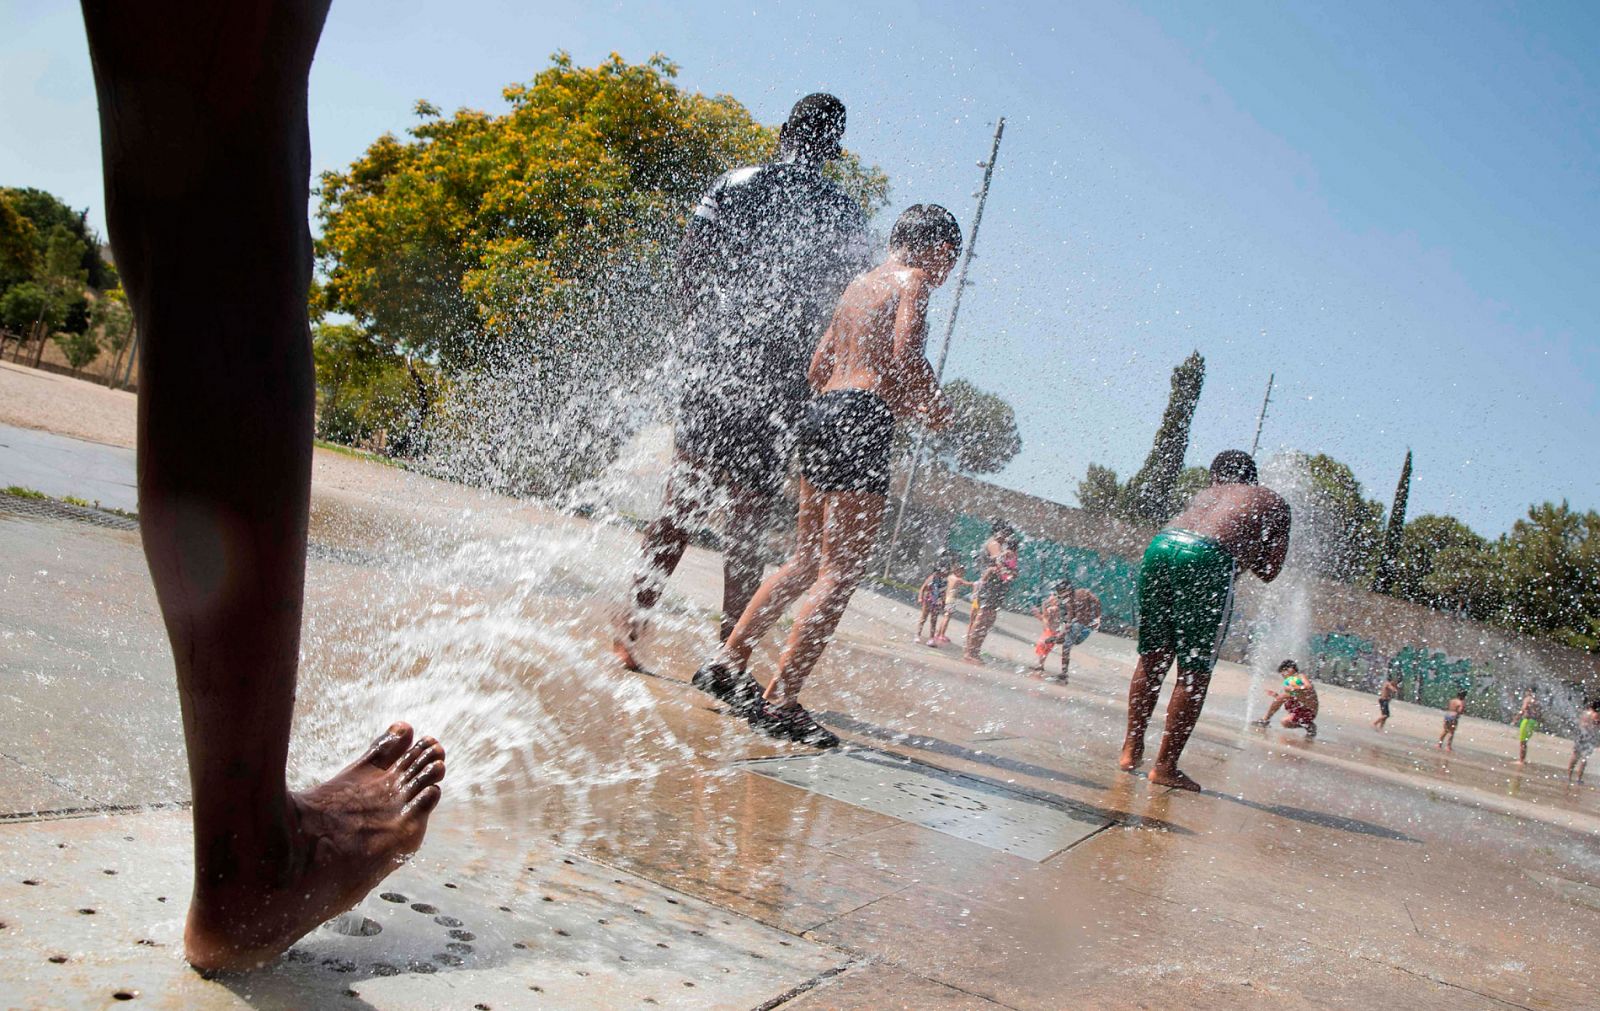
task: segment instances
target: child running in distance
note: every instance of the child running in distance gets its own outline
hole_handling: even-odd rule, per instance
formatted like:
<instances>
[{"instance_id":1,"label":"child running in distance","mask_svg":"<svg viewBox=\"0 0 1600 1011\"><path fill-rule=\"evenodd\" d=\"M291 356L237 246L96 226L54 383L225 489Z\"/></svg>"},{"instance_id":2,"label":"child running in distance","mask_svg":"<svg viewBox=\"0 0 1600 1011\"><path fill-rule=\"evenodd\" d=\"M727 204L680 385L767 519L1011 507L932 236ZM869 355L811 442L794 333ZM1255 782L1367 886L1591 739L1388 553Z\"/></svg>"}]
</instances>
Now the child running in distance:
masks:
<instances>
[{"instance_id":1,"label":"child running in distance","mask_svg":"<svg viewBox=\"0 0 1600 1011\"><path fill-rule=\"evenodd\" d=\"M1315 722L1319 709L1319 699L1314 686L1309 679L1299 673L1295 660L1284 660L1278 667L1278 673L1283 676L1282 691L1267 689L1274 700L1262 718L1255 723L1266 727L1280 707L1286 711L1282 726L1287 729L1304 729L1308 738L1314 738L1317 733Z\"/></svg>"},{"instance_id":2,"label":"child running in distance","mask_svg":"<svg viewBox=\"0 0 1600 1011\"><path fill-rule=\"evenodd\" d=\"M1534 687L1530 686L1526 691L1518 713L1519 727L1519 756L1515 764L1520 765L1526 764L1528 742L1536 731L1542 714L1541 707Z\"/></svg>"},{"instance_id":3,"label":"child running in distance","mask_svg":"<svg viewBox=\"0 0 1600 1011\"><path fill-rule=\"evenodd\" d=\"M919 589L918 598L920 609L919 623L915 637L916 641L932 646L937 646L937 628L945 610L947 595L947 585L954 576L955 556L952 551L941 551L935 562L934 568ZM929 637L923 641L923 629L926 625Z\"/></svg>"},{"instance_id":4,"label":"child running in distance","mask_svg":"<svg viewBox=\"0 0 1600 1011\"><path fill-rule=\"evenodd\" d=\"M1439 740L1436 746L1445 750L1453 751L1453 741L1461 716L1465 710L1465 701L1467 693L1463 691L1457 694L1447 705L1443 720L1443 726Z\"/></svg>"},{"instance_id":5,"label":"child running in distance","mask_svg":"<svg viewBox=\"0 0 1600 1011\"><path fill-rule=\"evenodd\" d=\"M763 582L721 649L694 675L693 684L735 706L754 727L772 736L818 747L836 747L838 738L814 720L799 702L801 688L831 638L862 575L883 517L889 485L891 448L896 420L916 418L934 430L947 426L951 414L924 353L926 314L930 294L947 278L961 244L956 218L941 206L916 204L906 210L893 227L885 262L850 282L812 358L807 378L814 393L798 431L799 502L794 554ZM745 672L755 645L797 599L800 605L774 676L759 698L748 700L751 678Z\"/></svg>"},{"instance_id":6,"label":"child running in distance","mask_svg":"<svg viewBox=\"0 0 1600 1011\"><path fill-rule=\"evenodd\" d=\"M1600 700L1589 700L1579 717L1572 756L1570 760L1567 774L1569 783L1574 782L1574 771L1576 771L1576 782L1581 784L1587 761L1600 738Z\"/></svg>"},{"instance_id":7,"label":"child running in distance","mask_svg":"<svg viewBox=\"0 0 1600 1011\"><path fill-rule=\"evenodd\" d=\"M1387 721L1391 715L1391 701L1399 694L1400 686L1393 672L1385 673L1385 679L1379 690L1378 701L1381 716L1373 722L1374 729L1384 730Z\"/></svg>"}]
</instances>

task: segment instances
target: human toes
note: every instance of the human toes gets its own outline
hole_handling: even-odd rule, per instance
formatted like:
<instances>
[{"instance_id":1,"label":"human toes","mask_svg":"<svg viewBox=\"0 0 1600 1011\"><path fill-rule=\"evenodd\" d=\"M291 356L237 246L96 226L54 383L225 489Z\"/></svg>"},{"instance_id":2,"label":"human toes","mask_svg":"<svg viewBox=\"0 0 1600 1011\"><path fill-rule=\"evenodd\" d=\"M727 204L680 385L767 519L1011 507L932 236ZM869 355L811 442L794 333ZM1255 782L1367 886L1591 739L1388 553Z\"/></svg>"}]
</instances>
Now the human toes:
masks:
<instances>
[{"instance_id":1,"label":"human toes","mask_svg":"<svg viewBox=\"0 0 1600 1011\"><path fill-rule=\"evenodd\" d=\"M403 781L402 788L408 800L416 796L425 789L438 783L443 780L446 770L446 763L442 759L416 767Z\"/></svg>"},{"instance_id":2,"label":"human toes","mask_svg":"<svg viewBox=\"0 0 1600 1011\"><path fill-rule=\"evenodd\" d=\"M389 768L402 758L412 745L413 729L408 723L397 721L375 740L367 752L358 762L368 764L378 768Z\"/></svg>"}]
</instances>

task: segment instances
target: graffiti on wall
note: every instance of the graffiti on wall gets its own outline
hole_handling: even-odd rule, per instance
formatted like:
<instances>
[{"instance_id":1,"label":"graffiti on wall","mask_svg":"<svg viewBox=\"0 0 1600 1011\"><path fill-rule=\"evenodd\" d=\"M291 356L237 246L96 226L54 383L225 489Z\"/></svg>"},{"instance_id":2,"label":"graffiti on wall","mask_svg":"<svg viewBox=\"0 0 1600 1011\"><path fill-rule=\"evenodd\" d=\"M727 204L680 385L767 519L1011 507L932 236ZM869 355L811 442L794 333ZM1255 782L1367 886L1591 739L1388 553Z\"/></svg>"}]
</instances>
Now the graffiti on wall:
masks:
<instances>
[{"instance_id":1,"label":"graffiti on wall","mask_svg":"<svg viewBox=\"0 0 1600 1011\"><path fill-rule=\"evenodd\" d=\"M1493 664L1476 664L1472 659L1452 658L1441 651L1408 645L1391 655L1380 653L1374 641L1349 632L1335 631L1313 637L1309 643L1313 675L1323 680L1365 690L1375 689L1385 673L1393 674L1401 686L1401 697L1409 701L1441 708L1459 692L1468 692L1469 709L1498 710L1490 690L1496 679Z\"/></svg>"},{"instance_id":2,"label":"graffiti on wall","mask_svg":"<svg viewBox=\"0 0 1600 1011\"><path fill-rule=\"evenodd\" d=\"M1104 627L1109 631L1130 630L1135 627L1138 566L1122 558L1041 538L1025 537L1018 549L1018 575L1008 594L1005 606L1017 610L1027 610L1035 606L1048 594L1053 583L1065 576L1097 595L1102 603ZM946 544L967 567L966 578L975 579L979 573L972 561L990 535L990 520L961 514L954 521Z\"/></svg>"}]
</instances>

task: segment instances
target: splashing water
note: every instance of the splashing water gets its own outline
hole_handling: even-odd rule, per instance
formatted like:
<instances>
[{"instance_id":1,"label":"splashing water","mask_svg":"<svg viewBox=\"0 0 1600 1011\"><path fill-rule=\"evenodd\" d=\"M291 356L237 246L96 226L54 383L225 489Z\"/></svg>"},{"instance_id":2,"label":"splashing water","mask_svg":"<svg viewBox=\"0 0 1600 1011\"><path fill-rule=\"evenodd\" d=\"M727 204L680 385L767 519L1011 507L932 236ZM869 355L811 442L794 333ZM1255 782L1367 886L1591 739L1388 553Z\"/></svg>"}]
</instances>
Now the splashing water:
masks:
<instances>
[{"instance_id":1,"label":"splashing water","mask_svg":"<svg viewBox=\"0 0 1600 1011\"><path fill-rule=\"evenodd\" d=\"M1256 719L1258 708L1266 709L1265 689L1278 683L1277 666L1284 659L1295 658L1303 668L1308 666L1306 653L1312 634L1311 612L1314 563L1323 549L1312 525L1304 521L1314 509L1312 480L1299 454L1281 454L1271 457L1262 468L1261 484L1280 494L1290 505L1293 519L1290 544L1282 572L1273 582L1265 585L1258 619L1250 631L1250 655L1251 687L1245 707L1245 721Z\"/></svg>"}]
</instances>

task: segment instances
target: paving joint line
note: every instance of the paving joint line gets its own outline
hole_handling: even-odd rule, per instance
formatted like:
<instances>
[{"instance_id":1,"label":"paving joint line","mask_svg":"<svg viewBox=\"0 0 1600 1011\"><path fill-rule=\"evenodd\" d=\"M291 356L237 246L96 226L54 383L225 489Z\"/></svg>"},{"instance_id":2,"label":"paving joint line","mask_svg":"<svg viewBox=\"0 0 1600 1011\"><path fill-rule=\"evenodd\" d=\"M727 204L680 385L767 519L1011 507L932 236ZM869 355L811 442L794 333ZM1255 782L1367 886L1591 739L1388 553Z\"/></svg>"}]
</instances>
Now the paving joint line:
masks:
<instances>
[{"instance_id":1,"label":"paving joint line","mask_svg":"<svg viewBox=\"0 0 1600 1011\"><path fill-rule=\"evenodd\" d=\"M858 964L864 964L862 959L852 957L843 964L823 971L782 993L756 1006L752 1011L771 1011L818 986L829 979L842 975Z\"/></svg>"}]
</instances>

